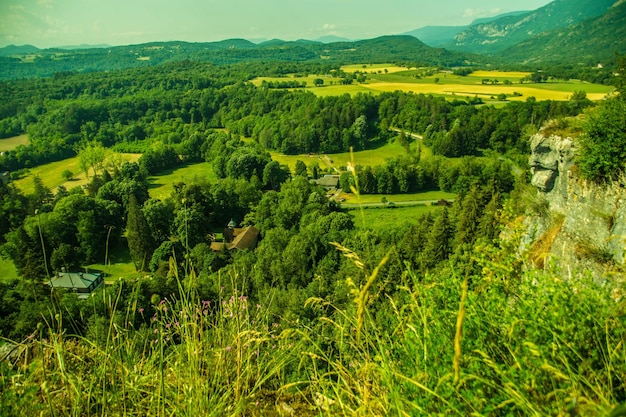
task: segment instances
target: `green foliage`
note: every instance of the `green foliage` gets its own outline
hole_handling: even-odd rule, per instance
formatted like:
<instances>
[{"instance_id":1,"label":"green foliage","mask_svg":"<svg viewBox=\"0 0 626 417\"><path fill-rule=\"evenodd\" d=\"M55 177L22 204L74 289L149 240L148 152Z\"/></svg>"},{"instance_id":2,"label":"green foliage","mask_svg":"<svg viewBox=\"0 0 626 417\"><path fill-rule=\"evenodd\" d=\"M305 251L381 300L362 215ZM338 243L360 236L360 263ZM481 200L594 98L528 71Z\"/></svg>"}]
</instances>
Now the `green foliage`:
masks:
<instances>
[{"instance_id":1,"label":"green foliage","mask_svg":"<svg viewBox=\"0 0 626 417\"><path fill-rule=\"evenodd\" d=\"M626 100L620 95L605 101L593 112L588 116L588 120L583 128L583 133L580 138L580 153L577 162L581 172L585 178L598 182L614 180L625 172L626 150L626 122L624 118L626 111Z\"/></svg>"}]
</instances>

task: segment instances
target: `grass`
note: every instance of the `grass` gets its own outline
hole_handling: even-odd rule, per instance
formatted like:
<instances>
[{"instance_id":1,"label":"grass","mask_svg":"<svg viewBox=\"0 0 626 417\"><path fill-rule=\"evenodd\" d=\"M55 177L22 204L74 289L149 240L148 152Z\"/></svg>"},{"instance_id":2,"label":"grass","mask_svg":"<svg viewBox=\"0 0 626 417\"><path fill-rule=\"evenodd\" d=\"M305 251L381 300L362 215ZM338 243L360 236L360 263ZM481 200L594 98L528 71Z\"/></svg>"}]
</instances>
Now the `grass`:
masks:
<instances>
[{"instance_id":1,"label":"grass","mask_svg":"<svg viewBox=\"0 0 626 417\"><path fill-rule=\"evenodd\" d=\"M361 227L376 230L382 230L405 224L415 223L422 214L442 209L440 207L427 204L418 205L405 207L401 206L389 207L370 207L362 209L351 210L348 212L352 215L354 223L357 227Z\"/></svg>"},{"instance_id":2,"label":"grass","mask_svg":"<svg viewBox=\"0 0 626 417\"><path fill-rule=\"evenodd\" d=\"M433 201L437 201L441 199L452 200L456 198L456 194L442 191L428 191L424 192L411 194L393 194L389 195L381 194L361 194L359 198L353 194L347 193L342 194L342 197L346 199L345 203L352 204L358 204L359 201L361 204L380 203L384 196L388 202L420 202L429 203Z\"/></svg>"},{"instance_id":3,"label":"grass","mask_svg":"<svg viewBox=\"0 0 626 417\"><path fill-rule=\"evenodd\" d=\"M105 282L111 283L120 279L121 278L138 278L142 276L142 274L136 271L135 265L132 261L128 246L124 238L122 238L120 242L111 242L108 261L105 265L104 258L102 263L96 263L86 266L90 269L105 272Z\"/></svg>"},{"instance_id":4,"label":"grass","mask_svg":"<svg viewBox=\"0 0 626 417\"><path fill-rule=\"evenodd\" d=\"M206 161L201 163L191 164L167 170L149 178L149 193L151 197L162 200L170 196L173 190L173 184L180 182L213 181L217 178L213 172L211 164Z\"/></svg>"},{"instance_id":5,"label":"grass","mask_svg":"<svg viewBox=\"0 0 626 417\"><path fill-rule=\"evenodd\" d=\"M10 151L16 148L17 146L22 145L27 146L29 143L28 135L24 134L18 136L2 139L0 139L0 152Z\"/></svg>"},{"instance_id":6,"label":"grass","mask_svg":"<svg viewBox=\"0 0 626 417\"><path fill-rule=\"evenodd\" d=\"M275 152L271 152L271 156L273 160L277 161L281 164L289 166L290 170L294 171L297 159L305 162L308 166L313 162L317 162L321 169L344 170L351 158L350 152L339 153L335 154L307 155L286 155ZM354 152L354 159L357 164L364 166L371 166L382 165L388 159L403 155L406 155L406 150L396 141L391 140L378 148ZM422 157L428 157L432 154L428 148L422 146L421 151ZM415 152L416 146L414 142L411 147L411 152Z\"/></svg>"},{"instance_id":7,"label":"grass","mask_svg":"<svg viewBox=\"0 0 626 417\"><path fill-rule=\"evenodd\" d=\"M7 415L29 415L274 416L494 415L545 415L608 416L622 394L624 380L623 305L612 299L622 284L612 282L598 283L585 274L565 283L548 272L528 271L515 279L511 276L515 259L496 247L480 247L472 257L477 267L471 276L453 267L421 275L393 261L394 247L372 262L348 248L336 243L336 248L355 266L349 278L334 282L345 302L342 306L332 293L326 298L312 296L298 307L308 309L315 318L304 322L274 317L269 313L276 293L253 302L239 285L246 280L234 269L215 278L216 295L206 301L197 297L197 276L171 277L179 291L168 297L141 294L141 281L109 286L83 303L94 303L82 312L103 312L89 321L88 337L72 335L63 322L72 322L71 309L52 300L50 318L34 338L27 359L15 369L0 365L2 408Z\"/></svg>"},{"instance_id":8,"label":"grass","mask_svg":"<svg viewBox=\"0 0 626 417\"><path fill-rule=\"evenodd\" d=\"M31 194L34 190L33 177L38 176L42 180L43 184L54 192L61 185L65 186L68 190L75 187L86 185L89 181L81 169L78 157L74 157L59 161L52 162L29 169L27 175L13 182L25 194ZM120 154L123 161L137 161L142 154ZM73 179L69 181L65 181L61 174L66 170L70 170L74 175Z\"/></svg>"}]
</instances>

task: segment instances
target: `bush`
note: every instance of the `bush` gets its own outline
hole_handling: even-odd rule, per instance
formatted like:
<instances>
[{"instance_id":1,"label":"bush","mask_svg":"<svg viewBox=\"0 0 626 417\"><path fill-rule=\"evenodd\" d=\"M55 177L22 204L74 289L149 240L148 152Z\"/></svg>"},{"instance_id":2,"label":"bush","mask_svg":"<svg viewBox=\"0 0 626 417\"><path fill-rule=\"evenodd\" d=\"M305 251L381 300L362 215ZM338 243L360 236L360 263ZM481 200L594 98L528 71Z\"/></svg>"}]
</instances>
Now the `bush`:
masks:
<instances>
[{"instance_id":1,"label":"bush","mask_svg":"<svg viewBox=\"0 0 626 417\"><path fill-rule=\"evenodd\" d=\"M626 151L626 120L624 116L626 112L626 102L620 95L604 102L591 114L583 128L583 133L580 138L580 154L578 160L578 165L584 178L597 182L602 182L616 179L625 171Z\"/></svg>"}]
</instances>

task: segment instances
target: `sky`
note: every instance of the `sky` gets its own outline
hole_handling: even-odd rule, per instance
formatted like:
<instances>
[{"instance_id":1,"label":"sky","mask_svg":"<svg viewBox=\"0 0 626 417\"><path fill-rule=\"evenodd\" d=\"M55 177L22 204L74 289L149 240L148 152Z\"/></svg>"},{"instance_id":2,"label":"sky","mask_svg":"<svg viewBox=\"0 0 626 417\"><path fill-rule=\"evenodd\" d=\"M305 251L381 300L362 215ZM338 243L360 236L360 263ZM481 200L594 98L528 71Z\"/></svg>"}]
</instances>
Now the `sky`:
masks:
<instances>
[{"instance_id":1,"label":"sky","mask_svg":"<svg viewBox=\"0 0 626 417\"><path fill-rule=\"evenodd\" d=\"M158 41L172 41L207 42L233 38L243 38L254 41L278 38L285 40L309 39L314 40L327 35L351 39L366 39L384 35L400 34L429 25L447 26L468 24L476 18L492 16L510 11L533 10L547 4L550 0L287 0L0 0L0 46L30 44L41 48L82 45L124 45Z\"/></svg>"}]
</instances>

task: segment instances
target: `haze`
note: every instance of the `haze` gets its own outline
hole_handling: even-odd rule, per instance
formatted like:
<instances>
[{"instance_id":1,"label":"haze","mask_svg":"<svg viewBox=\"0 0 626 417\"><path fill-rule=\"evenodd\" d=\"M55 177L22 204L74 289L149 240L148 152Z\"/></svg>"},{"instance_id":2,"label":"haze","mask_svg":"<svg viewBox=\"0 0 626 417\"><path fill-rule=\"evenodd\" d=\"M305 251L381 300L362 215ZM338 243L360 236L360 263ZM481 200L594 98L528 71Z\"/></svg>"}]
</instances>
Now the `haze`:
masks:
<instances>
[{"instance_id":1,"label":"haze","mask_svg":"<svg viewBox=\"0 0 626 417\"><path fill-rule=\"evenodd\" d=\"M245 38L253 41L276 38L287 40L310 39L333 36L351 39L361 39L406 32L428 25L464 25L478 18L519 10L533 10L547 4L549 0L448 0L444 1L420 0L265 0L107 0L0 0L0 46L30 44L42 48L73 45L96 44L120 45L149 42L178 40L194 42L215 41L230 38Z\"/></svg>"}]
</instances>

